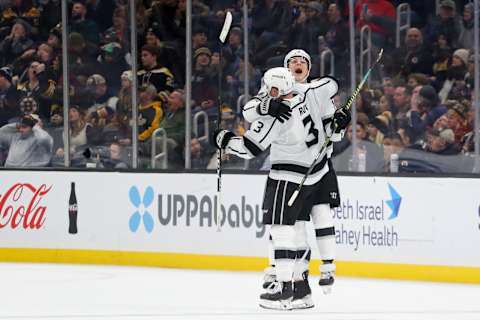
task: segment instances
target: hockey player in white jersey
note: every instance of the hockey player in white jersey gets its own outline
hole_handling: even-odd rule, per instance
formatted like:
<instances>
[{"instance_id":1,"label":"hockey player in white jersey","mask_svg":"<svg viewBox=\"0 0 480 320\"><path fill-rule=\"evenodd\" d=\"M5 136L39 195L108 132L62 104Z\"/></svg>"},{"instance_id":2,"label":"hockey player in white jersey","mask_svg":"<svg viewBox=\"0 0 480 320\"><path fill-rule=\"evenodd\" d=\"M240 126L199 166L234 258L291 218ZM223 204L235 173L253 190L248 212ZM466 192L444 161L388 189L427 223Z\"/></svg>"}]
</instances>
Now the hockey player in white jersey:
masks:
<instances>
[{"instance_id":1,"label":"hockey player in white jersey","mask_svg":"<svg viewBox=\"0 0 480 320\"><path fill-rule=\"evenodd\" d=\"M325 102L325 95L331 98L337 93L338 85L334 78L326 77L307 83L311 65L311 60L309 55L301 49L293 49L285 56L284 64L292 73L296 79L295 91L305 93L307 106L311 109L323 108L322 124L326 134L332 135L332 141L339 141L342 137L345 128L350 120L350 111L340 109L336 111L335 107L331 101ZM314 224L317 243L323 263L320 267L321 276L319 283L325 293L329 293L334 281L335 264L333 263L335 256L334 249L335 245L333 221L331 214L331 208L339 206L340 200L336 175L330 160L333 146L330 142L327 152L329 170L319 183L319 191L315 197L311 214ZM305 308L314 307L308 280L308 268L311 252L306 239L305 221L309 221L310 215L300 217L295 226L297 231L296 246L297 244L296 260L294 272L294 289L293 308ZM288 120L290 114L288 110L269 98L265 86L260 89L260 93L245 105L243 115L249 121L253 121L270 116L282 121ZM272 251L270 247L270 267L265 270L265 277L264 288L269 287L275 281L274 264L272 256ZM337 132L331 131L335 123Z\"/></svg>"},{"instance_id":2,"label":"hockey player in white jersey","mask_svg":"<svg viewBox=\"0 0 480 320\"><path fill-rule=\"evenodd\" d=\"M305 94L293 94L293 77L287 68L274 68L267 71L264 78L268 99L288 106L290 110L290 117L281 121L277 118L271 116L259 118L242 137L225 130L216 132L214 141L219 148L225 149L225 152L245 158L251 158L259 154L270 146L270 160L272 165L267 183L263 205L264 214L263 223L272 225L270 231L274 248L275 277L277 281L273 282L267 292L261 295L261 306L268 308L281 309L290 309L293 298L292 278L297 256L297 247L298 240L297 231L304 232L304 227L299 229L295 224L299 217L308 217L312 209L313 201L318 190L318 183L328 171L327 157L324 152L315 165L313 170L306 180L302 191L292 207L287 206L287 201L319 152L325 138L324 132L329 130L323 128L322 120L327 116L320 108L310 109L305 102ZM323 93L317 95L318 103L331 103L330 95ZM278 95L282 96L280 100L274 100Z\"/></svg>"}]
</instances>

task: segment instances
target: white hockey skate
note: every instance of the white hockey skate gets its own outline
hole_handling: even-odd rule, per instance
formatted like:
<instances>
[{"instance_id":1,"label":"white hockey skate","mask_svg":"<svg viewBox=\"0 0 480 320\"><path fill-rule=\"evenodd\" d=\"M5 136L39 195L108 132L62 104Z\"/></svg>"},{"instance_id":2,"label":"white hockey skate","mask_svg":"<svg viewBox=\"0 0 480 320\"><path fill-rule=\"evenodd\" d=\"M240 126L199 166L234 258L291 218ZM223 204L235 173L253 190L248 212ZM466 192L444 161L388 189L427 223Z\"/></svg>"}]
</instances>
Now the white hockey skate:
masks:
<instances>
[{"instance_id":1,"label":"white hockey skate","mask_svg":"<svg viewBox=\"0 0 480 320\"><path fill-rule=\"evenodd\" d=\"M320 277L319 284L324 294L330 294L332 290L332 287L334 283L334 280L336 267L334 263L325 263L321 265L320 266Z\"/></svg>"},{"instance_id":2,"label":"white hockey skate","mask_svg":"<svg viewBox=\"0 0 480 320\"><path fill-rule=\"evenodd\" d=\"M260 302L259 304L262 308L278 310L292 310L292 305L293 291L291 282L281 282L275 281L267 288L267 292L260 295Z\"/></svg>"},{"instance_id":3,"label":"white hockey skate","mask_svg":"<svg viewBox=\"0 0 480 320\"><path fill-rule=\"evenodd\" d=\"M262 287L265 289L269 288L272 283L275 282L276 282L276 277L275 270L273 266L270 266L264 269L264 275Z\"/></svg>"}]
</instances>

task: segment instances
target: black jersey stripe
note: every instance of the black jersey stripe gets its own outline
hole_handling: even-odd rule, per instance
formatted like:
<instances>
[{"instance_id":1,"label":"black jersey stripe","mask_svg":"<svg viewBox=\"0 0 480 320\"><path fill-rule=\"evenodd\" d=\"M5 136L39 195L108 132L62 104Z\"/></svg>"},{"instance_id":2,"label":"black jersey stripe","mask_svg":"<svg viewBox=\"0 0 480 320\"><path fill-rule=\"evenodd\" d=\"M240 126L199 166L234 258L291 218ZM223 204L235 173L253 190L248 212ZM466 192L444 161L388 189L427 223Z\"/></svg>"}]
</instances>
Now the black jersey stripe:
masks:
<instances>
[{"instance_id":1,"label":"black jersey stripe","mask_svg":"<svg viewBox=\"0 0 480 320\"><path fill-rule=\"evenodd\" d=\"M254 143L248 138L245 136L243 136L244 141L244 145L247 150L254 156L258 156L263 150L261 149Z\"/></svg>"},{"instance_id":2,"label":"black jersey stripe","mask_svg":"<svg viewBox=\"0 0 480 320\"><path fill-rule=\"evenodd\" d=\"M278 163L272 165L271 168L273 170L287 171L294 172L302 174L306 174L309 168L310 167L299 166L301 165L289 164L284 164ZM328 159L325 155L320 162L314 166L313 170L312 170L311 174L315 173L321 170L325 165Z\"/></svg>"}]
</instances>

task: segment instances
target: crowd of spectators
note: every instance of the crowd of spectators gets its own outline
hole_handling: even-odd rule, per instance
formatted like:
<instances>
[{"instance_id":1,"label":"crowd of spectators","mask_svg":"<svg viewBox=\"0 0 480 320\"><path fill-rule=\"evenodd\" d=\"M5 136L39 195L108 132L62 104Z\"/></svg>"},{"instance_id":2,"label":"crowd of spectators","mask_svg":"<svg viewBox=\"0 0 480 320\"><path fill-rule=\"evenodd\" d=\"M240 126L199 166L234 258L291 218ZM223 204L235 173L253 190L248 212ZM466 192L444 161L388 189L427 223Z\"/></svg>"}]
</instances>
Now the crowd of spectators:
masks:
<instances>
[{"instance_id":1,"label":"crowd of spectators","mask_svg":"<svg viewBox=\"0 0 480 320\"><path fill-rule=\"evenodd\" d=\"M167 138L168 169L182 169L185 161L185 63L186 9L184 0L136 0L138 57L131 57L128 0L75 0L69 1L68 42L69 105L68 114L71 166L93 166L116 169L131 167L133 139L138 141L140 165L145 168L151 167L152 136L157 129L163 128ZM400 170L435 171L430 165L421 166L422 159L430 163L433 155L468 155L474 151L472 94L473 82L473 4L468 1L441 0L437 16L435 1L394 0L356 0L354 9L356 29L368 24L372 32L373 55L382 47L385 51L383 65L374 75L370 87L362 91L356 102L357 116L355 131L359 142L353 154L366 154L367 163L361 171L389 171L391 154L400 155ZM192 117L200 113L199 128L192 133L191 144L192 168L215 168L214 148L210 147L208 127L213 129L221 100L221 126L242 134L248 125L242 120L238 102L244 91L244 71L248 70L250 95L259 90L262 73L270 67L283 65L284 54L293 48L303 48L312 55L311 79L320 76L320 55L329 48L335 56L335 75L342 89L339 102L349 94L349 54L348 1L248 0L249 16L248 31L243 29L243 0L194 0L192 26ZM0 2L0 163L5 166L63 166L66 149L64 151L61 0L11 0ZM410 4L412 26L405 32L400 48L395 47L396 6L405 2ZM359 170L352 167L351 155L352 127L342 141L334 146L339 170ZM136 75L138 84L138 137L132 137L132 82ZM232 12L234 19L228 39L222 50L217 39L227 10ZM262 168L262 159L248 163L238 159L225 159L226 168ZM249 38L248 65L245 69L243 34L247 31ZM131 74L131 61L138 58L139 74ZM28 136L28 144L21 141Z\"/></svg>"}]
</instances>

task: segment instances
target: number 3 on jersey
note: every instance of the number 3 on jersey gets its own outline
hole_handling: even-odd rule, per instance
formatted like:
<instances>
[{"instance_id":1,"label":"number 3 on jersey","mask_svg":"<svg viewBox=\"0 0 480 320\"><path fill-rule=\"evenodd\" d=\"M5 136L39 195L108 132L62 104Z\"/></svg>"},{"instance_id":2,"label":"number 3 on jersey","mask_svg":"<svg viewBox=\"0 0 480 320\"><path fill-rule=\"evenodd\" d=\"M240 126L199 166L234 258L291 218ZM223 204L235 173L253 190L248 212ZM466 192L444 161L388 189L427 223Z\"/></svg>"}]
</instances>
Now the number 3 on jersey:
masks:
<instances>
[{"instance_id":1,"label":"number 3 on jersey","mask_svg":"<svg viewBox=\"0 0 480 320\"><path fill-rule=\"evenodd\" d=\"M260 133L261 129L264 127L264 123L260 121L257 121L256 124L255 128L252 130L255 131L253 132Z\"/></svg>"},{"instance_id":2,"label":"number 3 on jersey","mask_svg":"<svg viewBox=\"0 0 480 320\"><path fill-rule=\"evenodd\" d=\"M319 133L317 129L316 129L313 121L310 115L309 115L303 119L303 123L306 129L307 127L308 129L308 134L307 139L310 139L305 141L306 144L309 148L314 145L318 143L318 137ZM313 138L309 138L312 136L313 134Z\"/></svg>"}]
</instances>

